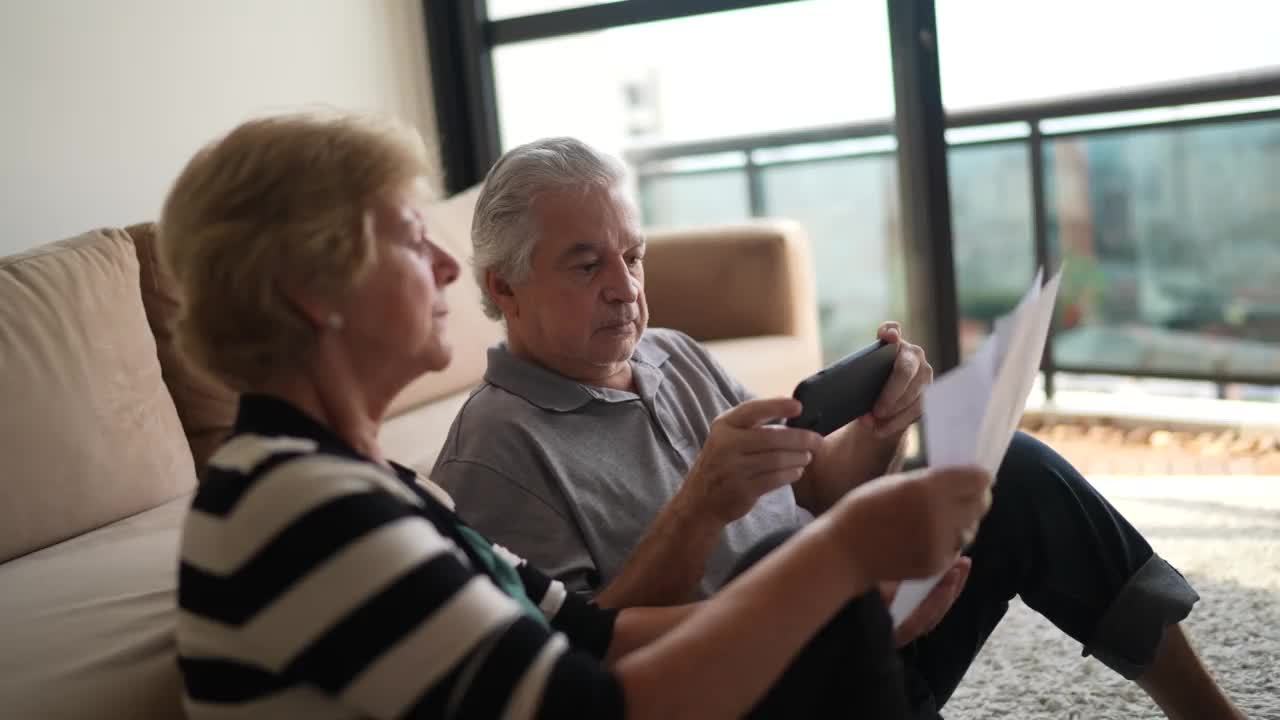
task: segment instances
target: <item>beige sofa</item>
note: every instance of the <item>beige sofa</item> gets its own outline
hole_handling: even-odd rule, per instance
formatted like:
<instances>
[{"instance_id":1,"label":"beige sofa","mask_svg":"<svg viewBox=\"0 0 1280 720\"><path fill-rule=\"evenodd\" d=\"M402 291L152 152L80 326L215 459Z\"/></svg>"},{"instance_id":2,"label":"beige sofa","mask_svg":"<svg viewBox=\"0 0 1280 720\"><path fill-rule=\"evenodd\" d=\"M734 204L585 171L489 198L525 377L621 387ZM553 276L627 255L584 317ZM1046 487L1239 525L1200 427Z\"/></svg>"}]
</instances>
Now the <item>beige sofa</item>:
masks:
<instances>
[{"instance_id":1,"label":"beige sofa","mask_svg":"<svg viewBox=\"0 0 1280 720\"><path fill-rule=\"evenodd\" d=\"M200 465L230 424L235 399L229 392L188 370L174 353L166 327L175 306L172 288L154 263L152 226L100 230L0 260L0 585L0 718L157 718L181 716L173 637L176 552L179 528ZM793 223L766 224L692 231L653 231L647 264L652 324L680 328L707 343L730 369L758 394L788 393L796 380L819 366L811 263L803 235ZM381 437L388 455L420 469L429 469L454 413L483 373L485 348L500 338L501 327L482 318L476 286L466 279L450 290L455 361L447 372L423 377L399 396ZM462 255L467 243L474 190L438 204L428 213L436 238Z\"/></svg>"}]
</instances>

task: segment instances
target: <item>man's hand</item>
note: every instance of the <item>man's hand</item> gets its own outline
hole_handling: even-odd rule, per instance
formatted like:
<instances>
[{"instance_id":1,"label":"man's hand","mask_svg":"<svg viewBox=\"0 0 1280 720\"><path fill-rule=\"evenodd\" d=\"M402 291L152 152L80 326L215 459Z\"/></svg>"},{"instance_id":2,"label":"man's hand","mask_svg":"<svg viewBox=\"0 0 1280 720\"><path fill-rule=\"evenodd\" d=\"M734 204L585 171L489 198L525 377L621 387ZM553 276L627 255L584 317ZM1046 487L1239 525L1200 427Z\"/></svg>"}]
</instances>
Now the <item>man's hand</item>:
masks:
<instances>
[{"instance_id":1,"label":"man's hand","mask_svg":"<svg viewBox=\"0 0 1280 720\"><path fill-rule=\"evenodd\" d=\"M791 398L752 399L722 414L713 421L709 435L680 491L689 505L727 525L749 512L759 497L799 480L821 443L822 437L812 431L776 425L764 425L769 419L794 417L802 411L801 403Z\"/></svg>"},{"instance_id":2,"label":"man's hand","mask_svg":"<svg viewBox=\"0 0 1280 720\"><path fill-rule=\"evenodd\" d=\"M877 400L872 412L858 421L868 424L878 438L891 438L900 434L923 415L923 388L933 381L933 371L921 347L908 342L903 338L899 322L889 321L881 325L877 332L877 338L887 343L900 345L892 372Z\"/></svg>"},{"instance_id":3,"label":"man's hand","mask_svg":"<svg viewBox=\"0 0 1280 720\"><path fill-rule=\"evenodd\" d=\"M929 594L913 612L894 631L894 639L896 647L901 648L918 638L930 632L939 624L963 591L972 563L971 559L965 556L960 556ZM896 594L900 582L888 581L880 584L881 593L886 606L890 605Z\"/></svg>"},{"instance_id":4,"label":"man's hand","mask_svg":"<svg viewBox=\"0 0 1280 720\"><path fill-rule=\"evenodd\" d=\"M760 496L796 481L810 462L822 438L812 431L763 424L774 418L794 417L802 411L800 403L790 398L750 400L722 414L712 422L709 436L677 494L663 509L628 558L621 571L596 599L602 607L624 607L677 604L694 599L708 559L725 526L749 512Z\"/></svg>"}]
</instances>

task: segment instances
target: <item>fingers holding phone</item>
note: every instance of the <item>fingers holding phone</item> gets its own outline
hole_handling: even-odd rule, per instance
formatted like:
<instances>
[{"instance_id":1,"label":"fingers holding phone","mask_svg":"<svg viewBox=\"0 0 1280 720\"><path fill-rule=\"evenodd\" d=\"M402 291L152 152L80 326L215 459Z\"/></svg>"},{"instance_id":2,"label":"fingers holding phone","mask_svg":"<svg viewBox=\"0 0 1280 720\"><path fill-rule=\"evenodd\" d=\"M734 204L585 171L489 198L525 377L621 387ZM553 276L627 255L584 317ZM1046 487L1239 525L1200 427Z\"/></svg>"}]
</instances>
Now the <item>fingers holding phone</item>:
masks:
<instances>
[{"instance_id":1,"label":"fingers holding phone","mask_svg":"<svg viewBox=\"0 0 1280 720\"><path fill-rule=\"evenodd\" d=\"M761 496L799 480L821 444L821 436L810 430L767 424L779 418L792 418L801 412L801 404L793 398L768 398L750 400L722 414L713 421L708 438L680 490L694 507L726 525L746 514Z\"/></svg>"},{"instance_id":2,"label":"fingers holding phone","mask_svg":"<svg viewBox=\"0 0 1280 720\"><path fill-rule=\"evenodd\" d=\"M933 381L933 370L920 346L907 342L903 336L899 323L891 321L881 324L876 337L882 342L896 346L898 350L892 372L876 400L871 413L863 422L870 423L875 434L882 438L888 438L901 433L923 415L923 388Z\"/></svg>"}]
</instances>

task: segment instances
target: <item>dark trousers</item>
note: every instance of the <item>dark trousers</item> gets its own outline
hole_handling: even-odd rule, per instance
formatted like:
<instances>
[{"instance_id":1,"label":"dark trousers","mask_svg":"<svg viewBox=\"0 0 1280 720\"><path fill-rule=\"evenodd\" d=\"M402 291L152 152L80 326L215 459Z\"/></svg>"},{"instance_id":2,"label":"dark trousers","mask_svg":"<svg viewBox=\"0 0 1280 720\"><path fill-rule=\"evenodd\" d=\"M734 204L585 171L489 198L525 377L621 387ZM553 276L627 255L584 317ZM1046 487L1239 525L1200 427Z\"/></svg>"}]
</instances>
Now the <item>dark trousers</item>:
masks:
<instances>
[{"instance_id":1,"label":"dark trousers","mask_svg":"<svg viewBox=\"0 0 1280 720\"><path fill-rule=\"evenodd\" d=\"M877 592L862 596L845 608L808 646L755 711L756 717L781 717L936 718L1016 595L1115 671L1131 679L1140 675L1153 658L1166 626L1183 620L1199 597L1176 570L1155 555L1141 535L1060 455L1028 435L1017 433L998 472L991 507L968 554L974 562L964 590L937 628L895 653L887 613ZM785 539L787 532L766 538L742 559L735 575Z\"/></svg>"},{"instance_id":2,"label":"dark trousers","mask_svg":"<svg viewBox=\"0 0 1280 720\"><path fill-rule=\"evenodd\" d=\"M875 591L860 596L845 606L806 646L750 714L750 718L809 718L842 717L872 720L897 720L911 717L900 658L893 645L891 620L880 594ZM794 531L788 530L772 534L756 544L741 558L730 576L735 577L786 540Z\"/></svg>"},{"instance_id":3,"label":"dark trousers","mask_svg":"<svg viewBox=\"0 0 1280 720\"><path fill-rule=\"evenodd\" d=\"M1178 572L1153 553L1148 543L1062 456L1030 436L1017 433L998 472L991 507L970 550L972 568L963 592L937 628L902 649L909 695L917 717L932 718L948 700L1015 595L1113 669L1132 680L1151 663L1165 627L1186 617L1198 596Z\"/></svg>"}]
</instances>

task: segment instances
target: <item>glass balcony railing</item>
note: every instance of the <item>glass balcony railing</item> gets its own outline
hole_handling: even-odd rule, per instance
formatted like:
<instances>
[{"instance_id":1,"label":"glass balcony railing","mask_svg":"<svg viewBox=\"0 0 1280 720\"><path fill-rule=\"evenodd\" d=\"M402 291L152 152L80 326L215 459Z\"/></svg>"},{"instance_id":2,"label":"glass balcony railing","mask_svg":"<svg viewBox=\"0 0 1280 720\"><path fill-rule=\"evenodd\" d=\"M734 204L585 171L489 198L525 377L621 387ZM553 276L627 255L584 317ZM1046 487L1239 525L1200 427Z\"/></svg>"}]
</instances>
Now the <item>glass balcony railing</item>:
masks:
<instances>
[{"instance_id":1,"label":"glass balcony railing","mask_svg":"<svg viewBox=\"0 0 1280 720\"><path fill-rule=\"evenodd\" d=\"M1280 386L1280 72L1272 71L1042 103L949 114L947 138L961 350L971 353L990 330L991 320L1010 309L1043 258L1065 267L1058 314L1045 361L1045 371L1165 377ZM647 223L663 225L708 224L761 216L789 217L803 223L811 238L817 273L820 320L825 354L833 358L865 344L882 318L906 317L896 158L891 124L888 120L690 143L651 145L630 150Z\"/></svg>"}]
</instances>

